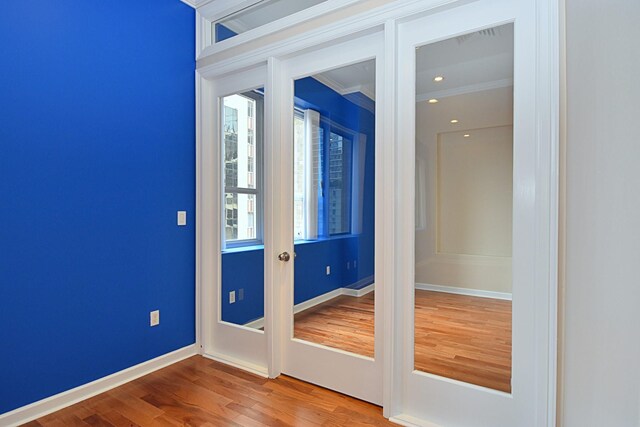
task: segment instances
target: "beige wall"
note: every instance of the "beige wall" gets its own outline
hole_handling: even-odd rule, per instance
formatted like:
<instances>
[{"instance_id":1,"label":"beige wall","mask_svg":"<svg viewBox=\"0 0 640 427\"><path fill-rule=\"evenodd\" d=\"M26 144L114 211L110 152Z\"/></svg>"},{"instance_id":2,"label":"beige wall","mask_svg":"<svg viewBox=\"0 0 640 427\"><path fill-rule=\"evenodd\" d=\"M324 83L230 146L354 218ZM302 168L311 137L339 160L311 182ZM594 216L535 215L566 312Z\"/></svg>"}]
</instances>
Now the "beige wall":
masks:
<instances>
[{"instance_id":1,"label":"beige wall","mask_svg":"<svg viewBox=\"0 0 640 427\"><path fill-rule=\"evenodd\" d=\"M640 0L566 0L566 167L564 171L566 179L566 243L562 336L560 425L564 427L640 427L640 88Z\"/></svg>"},{"instance_id":2,"label":"beige wall","mask_svg":"<svg viewBox=\"0 0 640 427\"><path fill-rule=\"evenodd\" d=\"M417 104L416 191L417 217L416 243L416 282L427 284L507 293L511 293L511 236L513 147L512 138L512 87L491 90L442 99L436 108L424 102ZM448 123L453 111L460 111L465 108L463 131ZM462 137L467 132L470 138Z\"/></svg>"},{"instance_id":3,"label":"beige wall","mask_svg":"<svg viewBox=\"0 0 640 427\"><path fill-rule=\"evenodd\" d=\"M437 253L504 257L511 257L512 211L513 126L504 126L468 131L469 137L465 138L463 131L439 134L437 149L437 249Z\"/></svg>"}]
</instances>

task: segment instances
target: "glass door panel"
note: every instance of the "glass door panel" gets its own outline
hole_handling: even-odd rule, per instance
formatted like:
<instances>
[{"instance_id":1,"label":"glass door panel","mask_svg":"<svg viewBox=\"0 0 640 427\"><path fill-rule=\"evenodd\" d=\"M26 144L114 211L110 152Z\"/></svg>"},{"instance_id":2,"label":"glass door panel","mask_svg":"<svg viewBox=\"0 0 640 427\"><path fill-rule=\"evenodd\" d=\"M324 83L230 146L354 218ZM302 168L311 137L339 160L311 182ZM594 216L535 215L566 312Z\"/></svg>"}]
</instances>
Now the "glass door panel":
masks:
<instances>
[{"instance_id":1,"label":"glass door panel","mask_svg":"<svg viewBox=\"0 0 640 427\"><path fill-rule=\"evenodd\" d=\"M263 185L263 170L262 159L264 111L264 97L262 89L229 95L222 98L221 115L223 147L222 166L224 171L223 184L224 190L222 248L222 278L220 290L221 312L221 321L262 330L264 325L264 249L262 236L263 224L262 193Z\"/></svg>"},{"instance_id":2,"label":"glass door panel","mask_svg":"<svg viewBox=\"0 0 640 427\"><path fill-rule=\"evenodd\" d=\"M513 23L473 32L419 47L416 51L416 194L417 216L427 219L422 225L416 220L415 247L415 264L414 369L509 393L511 389L511 309L512 281L511 277L513 181Z\"/></svg>"},{"instance_id":3,"label":"glass door panel","mask_svg":"<svg viewBox=\"0 0 640 427\"><path fill-rule=\"evenodd\" d=\"M205 356L243 367L261 375L268 375L267 347L269 311L265 312L266 287L264 231L265 216L263 206L265 168L263 166L266 66L262 66L203 82L203 100L201 110L203 121L201 160L202 202L200 219L202 232L201 251L202 265L201 270L203 315L202 330L203 352Z\"/></svg>"},{"instance_id":4,"label":"glass door panel","mask_svg":"<svg viewBox=\"0 0 640 427\"><path fill-rule=\"evenodd\" d=\"M375 60L368 60L297 79L294 83L294 111L293 115L294 155L293 179L294 187L294 235L295 257L294 282L294 337L305 341L374 358L374 298L375 174Z\"/></svg>"},{"instance_id":5,"label":"glass door panel","mask_svg":"<svg viewBox=\"0 0 640 427\"><path fill-rule=\"evenodd\" d=\"M376 244L381 225L375 213L381 209L379 196L382 182L376 172L380 159L380 145L376 141L381 124L377 114L380 110L376 95L382 81L380 57L383 45L382 33L375 33L335 45L307 51L282 62L284 73L281 82L284 111L282 115L282 159L281 182L290 183L281 187L282 245L280 271L284 284L284 307L282 373L377 404L382 403L382 368L380 339L375 336L381 332L382 314L381 285L375 281L380 264L380 245Z\"/></svg>"}]
</instances>

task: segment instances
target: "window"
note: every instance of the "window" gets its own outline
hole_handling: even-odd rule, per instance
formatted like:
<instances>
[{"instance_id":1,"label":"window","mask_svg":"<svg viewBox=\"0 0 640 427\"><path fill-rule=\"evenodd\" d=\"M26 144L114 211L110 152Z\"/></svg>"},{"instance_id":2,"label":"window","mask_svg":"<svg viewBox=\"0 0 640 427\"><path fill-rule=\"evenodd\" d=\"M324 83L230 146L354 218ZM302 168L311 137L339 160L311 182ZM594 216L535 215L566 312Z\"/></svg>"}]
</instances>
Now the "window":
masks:
<instances>
[{"instance_id":1,"label":"window","mask_svg":"<svg viewBox=\"0 0 640 427\"><path fill-rule=\"evenodd\" d=\"M302 239L311 240L321 236L327 237L351 232L352 184L353 141L355 134L327 121L320 121L320 115L312 110L296 110L294 116L294 239L298 240ZM325 157L329 162L324 162Z\"/></svg>"},{"instance_id":2,"label":"window","mask_svg":"<svg viewBox=\"0 0 640 427\"><path fill-rule=\"evenodd\" d=\"M260 115L263 103L262 95L256 92L248 92L223 97L223 135L224 189L225 193L224 210L225 227L224 238L225 247L257 244L261 242L261 184L260 174L262 169L259 160L260 145L262 119Z\"/></svg>"},{"instance_id":3,"label":"window","mask_svg":"<svg viewBox=\"0 0 640 427\"><path fill-rule=\"evenodd\" d=\"M329 199L329 235L350 233L351 188L351 141L342 135L330 131L329 144Z\"/></svg>"}]
</instances>

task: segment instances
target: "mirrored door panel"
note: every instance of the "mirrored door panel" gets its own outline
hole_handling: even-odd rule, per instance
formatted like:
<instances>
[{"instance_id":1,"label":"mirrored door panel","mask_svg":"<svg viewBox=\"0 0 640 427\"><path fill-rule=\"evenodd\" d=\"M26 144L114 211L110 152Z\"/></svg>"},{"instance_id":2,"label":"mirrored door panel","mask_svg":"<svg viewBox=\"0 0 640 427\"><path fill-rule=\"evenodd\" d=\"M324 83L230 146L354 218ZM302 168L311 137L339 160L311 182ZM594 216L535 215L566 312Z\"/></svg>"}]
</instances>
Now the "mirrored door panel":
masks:
<instances>
[{"instance_id":1,"label":"mirrored door panel","mask_svg":"<svg viewBox=\"0 0 640 427\"><path fill-rule=\"evenodd\" d=\"M294 225L294 338L369 357L374 357L374 286L375 104L375 60L369 60L297 79L294 83L293 143Z\"/></svg>"},{"instance_id":2,"label":"mirrored door panel","mask_svg":"<svg viewBox=\"0 0 640 427\"><path fill-rule=\"evenodd\" d=\"M513 23L470 33L419 47L415 52L416 67L415 150L416 186L414 364L416 370L505 392L511 393L512 311L511 300L512 286L513 136L513 58L514 40Z\"/></svg>"},{"instance_id":3,"label":"mirrored door panel","mask_svg":"<svg viewBox=\"0 0 640 427\"><path fill-rule=\"evenodd\" d=\"M220 114L222 149L223 191L224 199L222 205L222 250L220 298L220 318L224 322L262 330L264 325L264 262L263 229L264 218L263 211L263 155L264 93L262 88L221 97Z\"/></svg>"}]
</instances>

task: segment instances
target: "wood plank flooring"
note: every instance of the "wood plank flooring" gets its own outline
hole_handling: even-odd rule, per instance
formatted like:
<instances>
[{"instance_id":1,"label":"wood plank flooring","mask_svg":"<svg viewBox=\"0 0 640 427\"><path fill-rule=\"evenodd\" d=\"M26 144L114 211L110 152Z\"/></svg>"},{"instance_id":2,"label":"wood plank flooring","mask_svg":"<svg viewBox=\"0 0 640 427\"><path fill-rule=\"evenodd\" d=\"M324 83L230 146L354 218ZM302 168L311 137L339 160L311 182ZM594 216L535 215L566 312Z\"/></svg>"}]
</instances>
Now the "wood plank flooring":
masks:
<instances>
[{"instance_id":1,"label":"wood plank flooring","mask_svg":"<svg viewBox=\"0 0 640 427\"><path fill-rule=\"evenodd\" d=\"M219 363L199 356L195 356L27 424L29 427L90 426L213 426L217 427L232 426L258 427L265 426L321 426L326 427L349 426L394 426L384 418L380 407L319 387L285 376L270 380Z\"/></svg>"},{"instance_id":2,"label":"wood plank flooring","mask_svg":"<svg viewBox=\"0 0 640 427\"><path fill-rule=\"evenodd\" d=\"M339 296L295 315L294 331L293 337L370 357L374 357L374 291L361 297Z\"/></svg>"},{"instance_id":3,"label":"wood plank flooring","mask_svg":"<svg viewBox=\"0 0 640 427\"><path fill-rule=\"evenodd\" d=\"M416 290L415 333L415 369L510 393L511 367L511 301L467 296L420 290ZM362 297L340 296L296 315L294 337L316 343L372 357L374 353L374 329L373 325L374 293L372 292Z\"/></svg>"}]
</instances>

